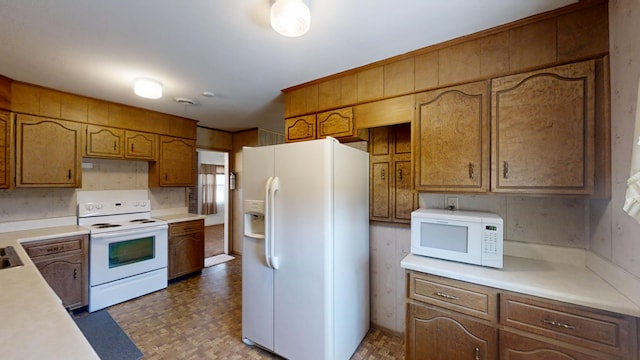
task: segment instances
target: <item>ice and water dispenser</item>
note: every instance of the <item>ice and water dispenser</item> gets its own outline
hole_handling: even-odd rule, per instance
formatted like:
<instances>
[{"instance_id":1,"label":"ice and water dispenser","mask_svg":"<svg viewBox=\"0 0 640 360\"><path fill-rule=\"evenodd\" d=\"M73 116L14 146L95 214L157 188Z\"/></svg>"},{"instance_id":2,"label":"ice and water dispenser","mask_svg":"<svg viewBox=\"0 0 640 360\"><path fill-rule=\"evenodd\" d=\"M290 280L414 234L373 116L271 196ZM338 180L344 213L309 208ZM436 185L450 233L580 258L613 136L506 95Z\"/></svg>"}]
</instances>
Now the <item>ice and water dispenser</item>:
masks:
<instances>
[{"instance_id":1,"label":"ice and water dispenser","mask_svg":"<svg viewBox=\"0 0 640 360\"><path fill-rule=\"evenodd\" d=\"M265 234L264 201L260 200L244 200L244 236L259 239L263 239Z\"/></svg>"}]
</instances>

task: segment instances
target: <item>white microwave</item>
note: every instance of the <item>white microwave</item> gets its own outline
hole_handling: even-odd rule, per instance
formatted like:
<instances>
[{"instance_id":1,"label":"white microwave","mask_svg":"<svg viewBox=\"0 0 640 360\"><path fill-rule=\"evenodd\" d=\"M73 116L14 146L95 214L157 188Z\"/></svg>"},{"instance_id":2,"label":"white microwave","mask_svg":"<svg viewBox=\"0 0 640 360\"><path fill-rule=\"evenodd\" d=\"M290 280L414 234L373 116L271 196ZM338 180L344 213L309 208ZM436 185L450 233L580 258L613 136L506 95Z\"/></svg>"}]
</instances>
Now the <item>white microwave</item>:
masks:
<instances>
[{"instance_id":1,"label":"white microwave","mask_svg":"<svg viewBox=\"0 0 640 360\"><path fill-rule=\"evenodd\" d=\"M448 260L461 262L497 268L503 268L503 220L499 215L487 212L469 211L455 211L439 209L417 209L411 213L411 250L413 254Z\"/></svg>"}]
</instances>

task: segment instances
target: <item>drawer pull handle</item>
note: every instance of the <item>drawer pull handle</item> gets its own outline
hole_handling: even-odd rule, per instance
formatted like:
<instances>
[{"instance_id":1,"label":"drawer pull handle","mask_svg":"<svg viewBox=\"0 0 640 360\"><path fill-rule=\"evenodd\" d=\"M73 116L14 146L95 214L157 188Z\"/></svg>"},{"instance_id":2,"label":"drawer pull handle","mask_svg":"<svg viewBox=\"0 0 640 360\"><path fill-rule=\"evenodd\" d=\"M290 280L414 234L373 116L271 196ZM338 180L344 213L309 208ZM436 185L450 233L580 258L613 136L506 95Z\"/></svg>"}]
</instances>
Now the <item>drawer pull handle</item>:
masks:
<instances>
[{"instance_id":1,"label":"drawer pull handle","mask_svg":"<svg viewBox=\"0 0 640 360\"><path fill-rule=\"evenodd\" d=\"M434 295L445 298L445 299L454 300L458 300L458 297L453 295L449 295L445 293L439 292L435 292Z\"/></svg>"},{"instance_id":2,"label":"drawer pull handle","mask_svg":"<svg viewBox=\"0 0 640 360\"><path fill-rule=\"evenodd\" d=\"M571 330L575 329L575 326L552 320L545 319L541 321L545 324L546 324Z\"/></svg>"},{"instance_id":3,"label":"drawer pull handle","mask_svg":"<svg viewBox=\"0 0 640 360\"><path fill-rule=\"evenodd\" d=\"M78 275L78 270L76 269L74 269L73 278L76 279L77 279Z\"/></svg>"},{"instance_id":4,"label":"drawer pull handle","mask_svg":"<svg viewBox=\"0 0 640 360\"><path fill-rule=\"evenodd\" d=\"M480 349L476 347L475 350L475 360L480 360Z\"/></svg>"}]
</instances>

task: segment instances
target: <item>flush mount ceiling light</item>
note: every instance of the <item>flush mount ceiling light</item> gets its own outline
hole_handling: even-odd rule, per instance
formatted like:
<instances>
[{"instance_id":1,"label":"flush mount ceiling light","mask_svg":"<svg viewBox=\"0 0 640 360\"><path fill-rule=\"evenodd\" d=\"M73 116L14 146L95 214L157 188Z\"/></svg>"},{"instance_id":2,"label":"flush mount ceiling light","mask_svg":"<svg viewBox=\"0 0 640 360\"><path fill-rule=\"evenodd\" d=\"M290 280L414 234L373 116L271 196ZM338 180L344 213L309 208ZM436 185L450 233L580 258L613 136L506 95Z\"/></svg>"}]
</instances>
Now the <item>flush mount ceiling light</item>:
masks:
<instances>
[{"instance_id":1,"label":"flush mount ceiling light","mask_svg":"<svg viewBox=\"0 0 640 360\"><path fill-rule=\"evenodd\" d=\"M306 33L310 27L310 13L309 9L302 0L275 0L275 2L271 8L271 25L275 31L282 35L290 37L297 37Z\"/></svg>"},{"instance_id":2,"label":"flush mount ceiling light","mask_svg":"<svg viewBox=\"0 0 640 360\"><path fill-rule=\"evenodd\" d=\"M146 78L139 78L134 81L134 93L139 96L144 98L153 99L158 99L162 97L162 84L158 81Z\"/></svg>"}]
</instances>

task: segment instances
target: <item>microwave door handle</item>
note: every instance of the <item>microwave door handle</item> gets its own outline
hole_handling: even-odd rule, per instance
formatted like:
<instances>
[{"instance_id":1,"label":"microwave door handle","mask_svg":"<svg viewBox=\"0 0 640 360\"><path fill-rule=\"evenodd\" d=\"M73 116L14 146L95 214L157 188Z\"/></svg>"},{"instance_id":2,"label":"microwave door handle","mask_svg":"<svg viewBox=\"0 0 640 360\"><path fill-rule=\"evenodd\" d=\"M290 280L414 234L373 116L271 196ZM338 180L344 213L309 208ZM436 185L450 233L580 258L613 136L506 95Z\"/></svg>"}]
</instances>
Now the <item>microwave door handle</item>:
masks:
<instances>
[{"instance_id":1,"label":"microwave door handle","mask_svg":"<svg viewBox=\"0 0 640 360\"><path fill-rule=\"evenodd\" d=\"M275 254L275 239L276 241L275 232L275 201L276 193L279 189L279 181L278 177L274 177L270 187L270 206L269 210L270 214L270 244L269 242L270 250L271 266L274 270L278 270L279 266L279 258Z\"/></svg>"},{"instance_id":2,"label":"microwave door handle","mask_svg":"<svg viewBox=\"0 0 640 360\"><path fill-rule=\"evenodd\" d=\"M269 245L270 241L270 220L271 216L269 210L270 202L270 190L273 177L269 177L265 185L265 196L264 218L265 230L264 235L264 252L265 260L267 267L272 268L270 257Z\"/></svg>"}]
</instances>

